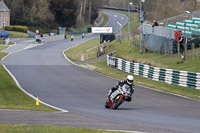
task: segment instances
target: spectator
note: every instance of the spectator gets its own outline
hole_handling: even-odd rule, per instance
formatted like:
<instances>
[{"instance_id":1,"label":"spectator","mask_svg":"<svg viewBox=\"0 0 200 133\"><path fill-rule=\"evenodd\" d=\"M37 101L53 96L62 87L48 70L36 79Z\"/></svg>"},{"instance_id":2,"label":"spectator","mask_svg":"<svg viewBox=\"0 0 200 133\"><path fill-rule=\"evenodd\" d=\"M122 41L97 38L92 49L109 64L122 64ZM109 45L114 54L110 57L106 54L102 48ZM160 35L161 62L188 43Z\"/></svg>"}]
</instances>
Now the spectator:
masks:
<instances>
[{"instance_id":1,"label":"spectator","mask_svg":"<svg viewBox=\"0 0 200 133\"><path fill-rule=\"evenodd\" d=\"M85 35L85 34L83 32L82 37L83 39Z\"/></svg>"},{"instance_id":2,"label":"spectator","mask_svg":"<svg viewBox=\"0 0 200 133\"><path fill-rule=\"evenodd\" d=\"M154 19L154 25L153 23L152 27L156 26L159 26L157 21L155 20Z\"/></svg>"},{"instance_id":3,"label":"spectator","mask_svg":"<svg viewBox=\"0 0 200 133\"><path fill-rule=\"evenodd\" d=\"M74 36L72 34L71 39L72 42L74 40Z\"/></svg>"},{"instance_id":4,"label":"spectator","mask_svg":"<svg viewBox=\"0 0 200 133\"><path fill-rule=\"evenodd\" d=\"M185 40L182 34L179 36L179 40L178 43L179 41L180 50L181 54L183 54L184 48L184 40Z\"/></svg>"}]
</instances>

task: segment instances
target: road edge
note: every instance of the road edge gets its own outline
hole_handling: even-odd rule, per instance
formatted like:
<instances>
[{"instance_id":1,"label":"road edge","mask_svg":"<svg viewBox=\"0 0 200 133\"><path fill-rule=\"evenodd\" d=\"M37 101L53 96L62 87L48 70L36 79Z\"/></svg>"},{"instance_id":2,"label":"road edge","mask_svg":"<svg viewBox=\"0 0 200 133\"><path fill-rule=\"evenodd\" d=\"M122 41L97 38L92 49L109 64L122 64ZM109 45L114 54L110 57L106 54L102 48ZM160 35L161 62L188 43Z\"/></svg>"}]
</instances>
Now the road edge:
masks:
<instances>
[{"instance_id":1,"label":"road edge","mask_svg":"<svg viewBox=\"0 0 200 133\"><path fill-rule=\"evenodd\" d=\"M30 97L35 100L37 100L36 96L35 98L34 96L23 89L15 77L8 69L5 65L2 65L3 67L8 73L12 78L19 89L23 92ZM39 101L40 103L49 107L53 108L62 112L66 112L65 113L69 112L69 111L56 107L52 105L46 103L40 100Z\"/></svg>"}]
</instances>

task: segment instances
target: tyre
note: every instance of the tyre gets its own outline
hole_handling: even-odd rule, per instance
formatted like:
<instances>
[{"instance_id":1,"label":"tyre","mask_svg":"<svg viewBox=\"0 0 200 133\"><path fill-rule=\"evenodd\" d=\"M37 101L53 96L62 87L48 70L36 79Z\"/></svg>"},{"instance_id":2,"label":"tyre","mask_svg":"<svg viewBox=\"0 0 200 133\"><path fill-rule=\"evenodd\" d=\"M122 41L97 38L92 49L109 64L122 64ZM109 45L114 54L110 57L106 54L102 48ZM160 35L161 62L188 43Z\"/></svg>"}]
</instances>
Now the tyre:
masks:
<instances>
[{"instance_id":1,"label":"tyre","mask_svg":"<svg viewBox=\"0 0 200 133\"><path fill-rule=\"evenodd\" d=\"M105 106L105 108L110 108L109 104L110 103L106 101Z\"/></svg>"},{"instance_id":2,"label":"tyre","mask_svg":"<svg viewBox=\"0 0 200 133\"><path fill-rule=\"evenodd\" d=\"M122 103L123 101L123 97L121 95L119 99L116 99L116 100L114 104L113 109L117 109Z\"/></svg>"}]
</instances>

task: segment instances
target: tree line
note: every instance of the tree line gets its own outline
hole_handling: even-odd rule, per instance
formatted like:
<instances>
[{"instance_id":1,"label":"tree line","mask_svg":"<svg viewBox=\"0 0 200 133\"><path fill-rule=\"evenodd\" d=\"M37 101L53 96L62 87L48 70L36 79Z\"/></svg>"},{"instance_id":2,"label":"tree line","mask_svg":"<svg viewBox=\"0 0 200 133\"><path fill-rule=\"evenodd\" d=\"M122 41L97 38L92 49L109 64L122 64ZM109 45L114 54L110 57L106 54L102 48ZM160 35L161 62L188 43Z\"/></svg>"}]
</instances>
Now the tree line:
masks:
<instances>
[{"instance_id":1,"label":"tree line","mask_svg":"<svg viewBox=\"0 0 200 133\"><path fill-rule=\"evenodd\" d=\"M55 28L59 26L65 27L68 28L74 26L78 26L86 24L93 24L93 23L98 16L99 7L101 7L105 4L106 0L53 0L5 0L6 5L7 5L10 10L11 18L11 25L21 25L38 26L51 28Z\"/></svg>"},{"instance_id":2,"label":"tree line","mask_svg":"<svg viewBox=\"0 0 200 133\"><path fill-rule=\"evenodd\" d=\"M192 11L200 10L200 4L199 0L145 0L144 4L143 2L142 5L142 11L143 9L146 13L146 19L149 20L160 20L175 16L185 13L183 12L187 10ZM128 8L128 3L131 2L132 2L134 6L136 6L140 7L140 0L108 0L107 5L107 6L123 8Z\"/></svg>"}]
</instances>

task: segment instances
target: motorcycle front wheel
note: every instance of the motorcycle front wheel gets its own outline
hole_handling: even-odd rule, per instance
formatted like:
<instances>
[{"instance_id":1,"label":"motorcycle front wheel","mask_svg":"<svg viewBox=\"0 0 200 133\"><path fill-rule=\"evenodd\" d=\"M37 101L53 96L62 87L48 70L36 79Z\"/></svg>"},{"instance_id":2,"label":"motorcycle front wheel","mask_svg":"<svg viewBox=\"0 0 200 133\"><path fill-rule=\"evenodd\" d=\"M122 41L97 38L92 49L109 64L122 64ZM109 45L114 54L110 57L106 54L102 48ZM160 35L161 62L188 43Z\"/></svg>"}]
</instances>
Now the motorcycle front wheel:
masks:
<instances>
[{"instance_id":1,"label":"motorcycle front wheel","mask_svg":"<svg viewBox=\"0 0 200 133\"><path fill-rule=\"evenodd\" d=\"M116 97L115 102L113 108L113 109L117 109L123 102L123 97L121 96L117 99Z\"/></svg>"}]
</instances>

